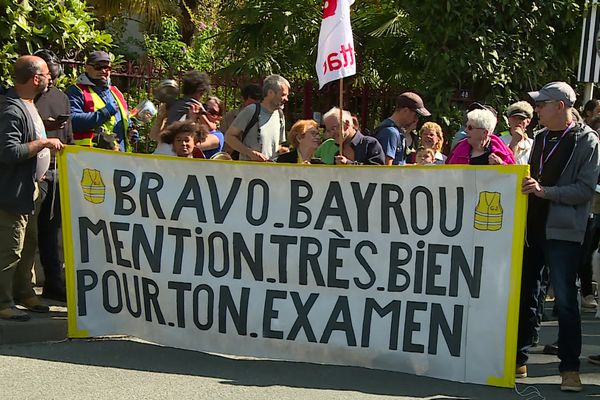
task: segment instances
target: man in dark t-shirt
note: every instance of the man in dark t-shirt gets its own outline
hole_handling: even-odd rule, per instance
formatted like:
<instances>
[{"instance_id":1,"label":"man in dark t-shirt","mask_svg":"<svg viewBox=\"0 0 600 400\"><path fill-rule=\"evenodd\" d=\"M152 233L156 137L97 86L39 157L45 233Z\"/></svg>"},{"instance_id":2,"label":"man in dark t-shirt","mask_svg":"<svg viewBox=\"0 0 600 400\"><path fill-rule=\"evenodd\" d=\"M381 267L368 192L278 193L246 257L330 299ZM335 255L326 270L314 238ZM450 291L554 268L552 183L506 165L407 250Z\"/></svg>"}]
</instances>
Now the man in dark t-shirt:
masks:
<instances>
[{"instance_id":1,"label":"man in dark t-shirt","mask_svg":"<svg viewBox=\"0 0 600 400\"><path fill-rule=\"evenodd\" d=\"M551 82L538 91L529 93L536 105L535 109L539 117L539 123L546 127L536 135L530 157L531 174L522 181L522 193L528 195L529 203L527 219L526 244L523 257L516 377L527 377L528 350L532 344L537 322L537 309L543 268L547 267L555 290L559 332L558 355L560 360L559 369L562 379L561 390L577 392L583 390L579 375L582 338L580 312L577 299L578 291L576 284L577 270L589 212L589 207L596 185L600 168L599 144L597 134L590 127L574 120L572 111L576 98L574 90L564 82Z\"/></svg>"},{"instance_id":2,"label":"man in dark t-shirt","mask_svg":"<svg viewBox=\"0 0 600 400\"><path fill-rule=\"evenodd\" d=\"M40 259L44 272L44 282L43 297L66 302L66 296L64 278L62 272L62 262L59 253L61 214L58 184L58 177L54 155L51 160L50 166L39 186L42 202L38 218L38 246ZM62 70L58 57L49 50L39 50L35 54L46 61L52 78L46 91L39 95L35 100L35 105L42 119L48 137L58 138L64 144L73 144L73 133L70 117L70 107L68 97L51 83L60 77Z\"/></svg>"}]
</instances>

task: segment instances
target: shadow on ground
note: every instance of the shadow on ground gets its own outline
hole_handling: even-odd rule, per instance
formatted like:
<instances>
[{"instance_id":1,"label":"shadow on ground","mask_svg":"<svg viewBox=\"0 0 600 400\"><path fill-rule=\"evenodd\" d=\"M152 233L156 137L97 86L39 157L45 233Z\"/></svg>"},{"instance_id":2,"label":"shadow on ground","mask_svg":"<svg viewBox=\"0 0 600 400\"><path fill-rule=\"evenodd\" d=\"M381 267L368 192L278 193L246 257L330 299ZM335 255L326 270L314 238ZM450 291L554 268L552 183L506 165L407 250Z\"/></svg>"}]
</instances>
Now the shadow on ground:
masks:
<instances>
[{"instance_id":1,"label":"shadow on ground","mask_svg":"<svg viewBox=\"0 0 600 400\"><path fill-rule=\"evenodd\" d=\"M352 391L378 395L410 397L420 399L523 399L534 400L542 397L521 397L513 390L452 382L400 373L362 368L267 360L230 358L224 356L159 346L121 338L114 338L105 340L77 340L41 345L13 345L0 347L0 355L33 358L42 360L172 374L208 377L221 380L221 384L262 387L279 386L329 390ZM560 392L556 384L537 384L536 387L546 399L565 399L567 395ZM586 385L585 392L568 396L569 399L600 398L600 381L595 385ZM543 374L556 375L557 363L549 363L535 367L534 375L539 377ZM519 383L518 389L523 392L527 387ZM594 366L584 366L583 373L587 369L593 370Z\"/></svg>"}]
</instances>

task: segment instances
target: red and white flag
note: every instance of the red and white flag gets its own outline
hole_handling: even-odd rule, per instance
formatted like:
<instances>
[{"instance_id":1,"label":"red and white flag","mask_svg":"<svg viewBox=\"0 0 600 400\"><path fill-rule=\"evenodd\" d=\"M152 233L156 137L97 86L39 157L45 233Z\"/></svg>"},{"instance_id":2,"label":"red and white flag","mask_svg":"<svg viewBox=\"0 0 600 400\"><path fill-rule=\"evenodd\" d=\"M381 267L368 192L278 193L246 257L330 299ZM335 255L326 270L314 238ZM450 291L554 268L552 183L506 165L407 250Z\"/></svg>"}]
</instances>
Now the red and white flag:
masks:
<instances>
[{"instance_id":1,"label":"red and white flag","mask_svg":"<svg viewBox=\"0 0 600 400\"><path fill-rule=\"evenodd\" d=\"M319 38L318 53L316 67L320 89L328 82L356 74L356 62L352 32L350 20L350 7L354 2L354 0L324 0L323 14Z\"/></svg>"}]
</instances>

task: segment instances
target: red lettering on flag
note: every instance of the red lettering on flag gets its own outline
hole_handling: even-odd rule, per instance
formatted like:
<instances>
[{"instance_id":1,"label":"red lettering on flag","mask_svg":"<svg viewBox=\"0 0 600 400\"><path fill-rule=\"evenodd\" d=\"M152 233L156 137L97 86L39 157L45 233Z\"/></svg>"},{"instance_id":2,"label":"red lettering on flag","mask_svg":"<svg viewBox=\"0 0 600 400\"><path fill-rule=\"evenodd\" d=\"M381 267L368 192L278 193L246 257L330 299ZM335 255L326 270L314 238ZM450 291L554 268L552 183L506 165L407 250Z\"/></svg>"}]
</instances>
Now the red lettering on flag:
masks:
<instances>
[{"instance_id":1,"label":"red lettering on flag","mask_svg":"<svg viewBox=\"0 0 600 400\"><path fill-rule=\"evenodd\" d=\"M337 0L326 0L324 1L323 14L323 19L333 16L334 16L337 8Z\"/></svg>"}]
</instances>

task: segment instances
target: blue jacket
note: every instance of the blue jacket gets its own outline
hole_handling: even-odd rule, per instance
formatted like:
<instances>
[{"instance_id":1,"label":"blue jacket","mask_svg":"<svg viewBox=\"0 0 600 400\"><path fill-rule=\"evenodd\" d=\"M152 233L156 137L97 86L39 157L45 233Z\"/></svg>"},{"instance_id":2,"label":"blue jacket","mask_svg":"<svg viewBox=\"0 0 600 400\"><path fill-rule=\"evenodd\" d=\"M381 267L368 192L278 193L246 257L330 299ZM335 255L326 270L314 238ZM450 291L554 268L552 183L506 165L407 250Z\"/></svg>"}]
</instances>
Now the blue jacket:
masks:
<instances>
[{"instance_id":1,"label":"blue jacket","mask_svg":"<svg viewBox=\"0 0 600 400\"><path fill-rule=\"evenodd\" d=\"M117 103L110 91L110 86L103 87L95 85L86 74L81 74L77 80L77 84L82 84L87 86L91 86L93 91L103 100L106 105L104 108L90 112L83 112L84 100L83 95L80 89L74 85L69 86L66 91L70 104L72 128L74 133L86 131L92 131L104 124L113 114L116 120L115 128L113 130L120 143L121 151L125 151L125 131L123 123L123 118Z\"/></svg>"},{"instance_id":2,"label":"blue jacket","mask_svg":"<svg viewBox=\"0 0 600 400\"><path fill-rule=\"evenodd\" d=\"M19 214L32 214L35 208L34 199L37 157L30 157L27 143L34 141L36 137L34 122L21 99L12 87L6 92L6 97L0 100L0 189L0 209Z\"/></svg>"},{"instance_id":3,"label":"blue jacket","mask_svg":"<svg viewBox=\"0 0 600 400\"><path fill-rule=\"evenodd\" d=\"M374 135L380 144L384 154L384 162L386 156L393 159L392 165L404 165L406 161L405 146L405 131L396 125L392 119L386 118L376 129Z\"/></svg>"}]
</instances>

